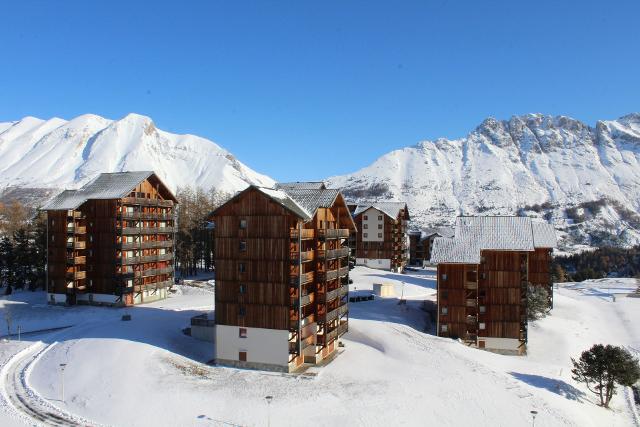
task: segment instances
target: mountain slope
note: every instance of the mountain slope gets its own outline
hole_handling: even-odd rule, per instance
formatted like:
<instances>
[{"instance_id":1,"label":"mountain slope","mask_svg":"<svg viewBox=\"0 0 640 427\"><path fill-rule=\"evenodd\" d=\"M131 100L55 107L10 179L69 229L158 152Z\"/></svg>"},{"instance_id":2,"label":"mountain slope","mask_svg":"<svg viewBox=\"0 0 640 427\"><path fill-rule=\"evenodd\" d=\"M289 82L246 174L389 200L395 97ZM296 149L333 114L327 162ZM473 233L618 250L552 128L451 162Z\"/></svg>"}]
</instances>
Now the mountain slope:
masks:
<instances>
[{"instance_id":1,"label":"mountain slope","mask_svg":"<svg viewBox=\"0 0 640 427\"><path fill-rule=\"evenodd\" d=\"M587 245L600 243L591 239L591 232L605 227L614 243L631 244L640 241L636 214L640 208L640 114L631 114L614 121L601 121L593 128L577 120L562 116L553 117L530 113L502 122L490 117L466 137L456 140L438 139L391 152L381 157L372 164L352 174L329 178L329 186L344 187L347 195L356 199L375 198L407 201L415 223L423 226L450 223L459 214L511 214L520 213L544 216L566 233L566 243ZM598 201L594 206L584 202Z\"/></svg>"},{"instance_id":2,"label":"mountain slope","mask_svg":"<svg viewBox=\"0 0 640 427\"><path fill-rule=\"evenodd\" d=\"M269 177L257 173L234 158L230 153L209 140L191 135L176 135L157 129L150 118L132 113L116 121L88 114L67 121L56 118L45 120L29 117L10 123L0 123L0 189L6 186L72 188L82 185L100 173L130 170L154 170L174 190L179 186L200 186L207 189L213 186L220 191L235 192L252 183L263 185L272 185L274 181Z\"/></svg>"}]
</instances>

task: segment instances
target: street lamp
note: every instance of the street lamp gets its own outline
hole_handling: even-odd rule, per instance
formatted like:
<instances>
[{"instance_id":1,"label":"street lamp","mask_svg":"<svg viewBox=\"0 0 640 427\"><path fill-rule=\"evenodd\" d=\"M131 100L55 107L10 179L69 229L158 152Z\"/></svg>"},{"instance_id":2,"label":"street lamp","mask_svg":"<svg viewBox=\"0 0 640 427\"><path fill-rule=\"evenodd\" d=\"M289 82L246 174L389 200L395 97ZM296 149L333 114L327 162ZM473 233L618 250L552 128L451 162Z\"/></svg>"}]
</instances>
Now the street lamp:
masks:
<instances>
[{"instance_id":1,"label":"street lamp","mask_svg":"<svg viewBox=\"0 0 640 427\"><path fill-rule=\"evenodd\" d=\"M535 421L536 415L539 413L535 410L534 410L530 411L530 412L532 416L532 426L535 427Z\"/></svg>"},{"instance_id":2,"label":"street lamp","mask_svg":"<svg viewBox=\"0 0 640 427\"><path fill-rule=\"evenodd\" d=\"M66 363L62 363L59 365L61 369L61 382L62 400L63 404L65 402L64 387L64 371L67 365Z\"/></svg>"},{"instance_id":3,"label":"street lamp","mask_svg":"<svg viewBox=\"0 0 640 427\"><path fill-rule=\"evenodd\" d=\"M270 427L270 405L273 399L273 396L269 395L267 396L265 396L266 402L267 400L268 408L268 427Z\"/></svg>"}]
</instances>

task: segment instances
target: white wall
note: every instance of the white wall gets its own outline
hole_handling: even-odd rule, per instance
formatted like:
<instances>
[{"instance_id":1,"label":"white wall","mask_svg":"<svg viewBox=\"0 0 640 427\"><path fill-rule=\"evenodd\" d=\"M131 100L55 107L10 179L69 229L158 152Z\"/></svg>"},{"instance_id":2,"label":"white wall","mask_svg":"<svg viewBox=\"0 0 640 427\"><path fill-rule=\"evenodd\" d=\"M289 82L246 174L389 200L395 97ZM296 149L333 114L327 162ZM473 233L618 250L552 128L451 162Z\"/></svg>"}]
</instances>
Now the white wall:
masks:
<instances>
[{"instance_id":1,"label":"white wall","mask_svg":"<svg viewBox=\"0 0 640 427\"><path fill-rule=\"evenodd\" d=\"M370 208L362 214L362 230L360 230L362 237L362 241L373 242L384 242L384 214L375 208ZM382 228L377 228L380 224Z\"/></svg>"},{"instance_id":2,"label":"white wall","mask_svg":"<svg viewBox=\"0 0 640 427\"><path fill-rule=\"evenodd\" d=\"M216 353L216 359L239 361L239 351L247 351L247 362L262 363L284 366L288 367L288 341L289 331L285 330L281 330L258 328L247 328L247 338L239 338L239 326L216 325L215 331Z\"/></svg>"},{"instance_id":3,"label":"white wall","mask_svg":"<svg viewBox=\"0 0 640 427\"><path fill-rule=\"evenodd\" d=\"M211 342L215 342L215 326L203 326L191 325L191 336L196 339L203 341Z\"/></svg>"},{"instance_id":4,"label":"white wall","mask_svg":"<svg viewBox=\"0 0 640 427\"><path fill-rule=\"evenodd\" d=\"M370 268L384 269L389 270L391 267L391 259L376 259L360 258L356 258L356 265L362 265L366 266Z\"/></svg>"}]
</instances>

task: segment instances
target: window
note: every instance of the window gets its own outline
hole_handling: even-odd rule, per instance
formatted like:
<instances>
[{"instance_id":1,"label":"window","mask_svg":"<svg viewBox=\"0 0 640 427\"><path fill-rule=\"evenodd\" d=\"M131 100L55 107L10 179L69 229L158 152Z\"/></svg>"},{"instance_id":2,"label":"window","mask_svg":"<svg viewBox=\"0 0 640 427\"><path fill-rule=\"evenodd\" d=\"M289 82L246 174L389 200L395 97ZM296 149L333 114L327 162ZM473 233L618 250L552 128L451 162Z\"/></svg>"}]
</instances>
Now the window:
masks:
<instances>
[{"instance_id":1,"label":"window","mask_svg":"<svg viewBox=\"0 0 640 427\"><path fill-rule=\"evenodd\" d=\"M382 233L378 233L378 238L382 238Z\"/></svg>"},{"instance_id":2,"label":"window","mask_svg":"<svg viewBox=\"0 0 640 427\"><path fill-rule=\"evenodd\" d=\"M247 352L245 351L239 351L239 361L247 362Z\"/></svg>"},{"instance_id":3,"label":"window","mask_svg":"<svg viewBox=\"0 0 640 427\"><path fill-rule=\"evenodd\" d=\"M441 314L443 315L447 315L448 313L448 307L441 307Z\"/></svg>"},{"instance_id":4,"label":"window","mask_svg":"<svg viewBox=\"0 0 640 427\"><path fill-rule=\"evenodd\" d=\"M239 314L240 316L244 316L246 314L246 310L244 306L240 306L239 309Z\"/></svg>"},{"instance_id":5,"label":"window","mask_svg":"<svg viewBox=\"0 0 640 427\"><path fill-rule=\"evenodd\" d=\"M54 226L55 225L55 221L53 218L51 221L51 226Z\"/></svg>"},{"instance_id":6,"label":"window","mask_svg":"<svg viewBox=\"0 0 640 427\"><path fill-rule=\"evenodd\" d=\"M241 252L246 252L247 248L247 246L246 241L240 241L239 246L240 253Z\"/></svg>"},{"instance_id":7,"label":"window","mask_svg":"<svg viewBox=\"0 0 640 427\"><path fill-rule=\"evenodd\" d=\"M366 238L368 237L368 233L363 233L363 237Z\"/></svg>"},{"instance_id":8,"label":"window","mask_svg":"<svg viewBox=\"0 0 640 427\"><path fill-rule=\"evenodd\" d=\"M441 291L441 298L443 299L447 299L448 297L448 291Z\"/></svg>"},{"instance_id":9,"label":"window","mask_svg":"<svg viewBox=\"0 0 640 427\"><path fill-rule=\"evenodd\" d=\"M443 324L442 326L441 324L441 332L445 332L444 333L448 332L448 326L447 324Z\"/></svg>"},{"instance_id":10,"label":"window","mask_svg":"<svg viewBox=\"0 0 640 427\"><path fill-rule=\"evenodd\" d=\"M382 221L383 220L383 216L381 215L379 215L378 218L379 221Z\"/></svg>"},{"instance_id":11,"label":"window","mask_svg":"<svg viewBox=\"0 0 640 427\"><path fill-rule=\"evenodd\" d=\"M242 273L246 271L245 263L239 263L238 266L238 271Z\"/></svg>"},{"instance_id":12,"label":"window","mask_svg":"<svg viewBox=\"0 0 640 427\"><path fill-rule=\"evenodd\" d=\"M480 322L482 323L479 323L479 328L480 330L484 330L486 328L486 324L484 322Z\"/></svg>"},{"instance_id":13,"label":"window","mask_svg":"<svg viewBox=\"0 0 640 427\"><path fill-rule=\"evenodd\" d=\"M239 287L239 293L241 294L245 294L246 292L246 286L244 284L240 284Z\"/></svg>"},{"instance_id":14,"label":"window","mask_svg":"<svg viewBox=\"0 0 640 427\"><path fill-rule=\"evenodd\" d=\"M383 227L383 225L382 224L378 224L378 228L380 231Z\"/></svg>"},{"instance_id":15,"label":"window","mask_svg":"<svg viewBox=\"0 0 640 427\"><path fill-rule=\"evenodd\" d=\"M363 227L364 229L368 229L368 224L364 224Z\"/></svg>"},{"instance_id":16,"label":"window","mask_svg":"<svg viewBox=\"0 0 640 427\"><path fill-rule=\"evenodd\" d=\"M486 313L486 306L482 305L480 306L479 307L479 312L482 313Z\"/></svg>"},{"instance_id":17,"label":"window","mask_svg":"<svg viewBox=\"0 0 640 427\"><path fill-rule=\"evenodd\" d=\"M245 219L241 219L240 221L239 228L242 229L246 229L247 227L247 220Z\"/></svg>"},{"instance_id":18,"label":"window","mask_svg":"<svg viewBox=\"0 0 640 427\"><path fill-rule=\"evenodd\" d=\"M242 338L247 338L247 329L245 328L239 328L239 337Z\"/></svg>"},{"instance_id":19,"label":"window","mask_svg":"<svg viewBox=\"0 0 640 427\"><path fill-rule=\"evenodd\" d=\"M442 274L441 276L441 280L444 281L448 280L447 279L447 274Z\"/></svg>"},{"instance_id":20,"label":"window","mask_svg":"<svg viewBox=\"0 0 640 427\"><path fill-rule=\"evenodd\" d=\"M368 220L368 216L366 215L364 215L363 218L364 220Z\"/></svg>"}]
</instances>

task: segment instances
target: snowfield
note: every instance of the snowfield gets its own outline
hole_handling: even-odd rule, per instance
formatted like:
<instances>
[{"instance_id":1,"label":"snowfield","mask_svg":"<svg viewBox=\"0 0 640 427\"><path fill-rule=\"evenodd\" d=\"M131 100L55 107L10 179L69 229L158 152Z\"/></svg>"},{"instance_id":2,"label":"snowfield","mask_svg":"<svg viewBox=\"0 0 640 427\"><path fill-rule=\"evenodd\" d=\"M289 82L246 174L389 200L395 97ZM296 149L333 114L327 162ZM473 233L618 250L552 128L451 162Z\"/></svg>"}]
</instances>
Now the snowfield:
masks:
<instances>
[{"instance_id":1,"label":"snowfield","mask_svg":"<svg viewBox=\"0 0 640 427\"><path fill-rule=\"evenodd\" d=\"M19 293L0 301L0 310L11 310L16 324L28 325L25 330L74 325L57 331L26 334L21 342L0 343L0 425L35 424L141 426L173 425L206 426L238 425L257 426L331 425L440 425L531 426L530 410L537 410L536 426L638 426L637 415L628 390L620 390L612 403L612 411L600 408L586 388L570 379L571 359L595 343L610 343L640 350L640 298L625 297L638 286L632 279L612 279L563 284L556 290L554 314L530 326L529 355L522 357L498 355L466 347L459 342L433 336L434 328L422 307L424 300L435 300L435 271L421 270L405 275L358 267L352 271L351 295L370 295L373 283L392 283L397 296L350 304L350 330L343 338L339 356L325 366L311 368L300 374L284 374L216 367L205 364L213 358L213 344L198 341L182 333L191 316L214 309L211 286L182 286L167 300L127 309L91 307L58 308L36 304L44 299L43 293ZM61 401L60 363L65 363L65 402ZM133 315L130 323L119 320L125 311ZM408 304L397 304L402 293ZM264 398L273 395L273 402L268 406Z\"/></svg>"}]
</instances>

